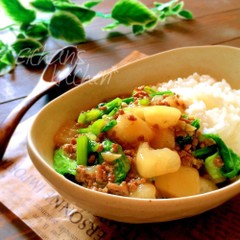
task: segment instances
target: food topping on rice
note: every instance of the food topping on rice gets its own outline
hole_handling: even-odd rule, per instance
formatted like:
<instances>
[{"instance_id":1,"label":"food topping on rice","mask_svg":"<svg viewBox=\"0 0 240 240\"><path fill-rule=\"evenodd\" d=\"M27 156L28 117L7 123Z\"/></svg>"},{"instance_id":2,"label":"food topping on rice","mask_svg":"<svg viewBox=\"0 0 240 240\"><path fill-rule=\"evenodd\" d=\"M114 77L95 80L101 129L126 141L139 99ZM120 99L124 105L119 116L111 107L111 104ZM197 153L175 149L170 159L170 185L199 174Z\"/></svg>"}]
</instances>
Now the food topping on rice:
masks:
<instances>
[{"instance_id":1,"label":"food topping on rice","mask_svg":"<svg viewBox=\"0 0 240 240\"><path fill-rule=\"evenodd\" d=\"M209 76L201 76L194 74L185 79L179 79L152 86L140 86L134 89L130 96L118 97L102 103L91 109L80 113L77 120L66 123L57 133L54 140L56 147L54 155L54 167L56 171L78 184L94 190L117 195L141 198L162 198L190 196L215 190L235 180L240 172L240 162L238 142L239 137L236 128L240 126L240 90L233 90L225 81L217 82Z\"/></svg>"}]
</instances>

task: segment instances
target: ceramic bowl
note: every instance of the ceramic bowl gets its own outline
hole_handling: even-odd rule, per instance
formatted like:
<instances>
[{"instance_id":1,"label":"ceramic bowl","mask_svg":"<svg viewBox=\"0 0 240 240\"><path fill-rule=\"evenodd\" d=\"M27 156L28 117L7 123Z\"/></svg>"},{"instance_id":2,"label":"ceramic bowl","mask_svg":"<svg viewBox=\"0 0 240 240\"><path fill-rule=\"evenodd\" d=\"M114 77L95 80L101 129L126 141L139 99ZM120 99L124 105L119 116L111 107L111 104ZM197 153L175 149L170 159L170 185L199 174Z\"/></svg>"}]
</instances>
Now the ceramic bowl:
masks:
<instances>
[{"instance_id":1,"label":"ceramic bowl","mask_svg":"<svg viewBox=\"0 0 240 240\"><path fill-rule=\"evenodd\" d=\"M53 152L54 146L53 139L54 135L60 126L67 120L76 118L81 110L86 110L93 107L104 99L113 97L130 92L134 87L145 84L154 84L179 77L186 77L196 72L200 74L207 74L219 80L224 78L230 83L233 88L240 88L240 69L239 65L240 59L240 50L236 48L223 46L201 46L199 47L191 47L176 49L154 55L119 68L112 73L85 83L64 94L51 102L38 113L35 119L28 136L28 151L33 163L37 169L53 188L62 195L65 199L90 212L94 215L122 222L137 223L160 222L174 220L199 214L216 207L222 204L240 192L240 182L239 180L223 188L204 194L187 197L167 199L140 199L124 197L102 193L87 189L76 184L68 180L53 170Z\"/></svg>"}]
</instances>

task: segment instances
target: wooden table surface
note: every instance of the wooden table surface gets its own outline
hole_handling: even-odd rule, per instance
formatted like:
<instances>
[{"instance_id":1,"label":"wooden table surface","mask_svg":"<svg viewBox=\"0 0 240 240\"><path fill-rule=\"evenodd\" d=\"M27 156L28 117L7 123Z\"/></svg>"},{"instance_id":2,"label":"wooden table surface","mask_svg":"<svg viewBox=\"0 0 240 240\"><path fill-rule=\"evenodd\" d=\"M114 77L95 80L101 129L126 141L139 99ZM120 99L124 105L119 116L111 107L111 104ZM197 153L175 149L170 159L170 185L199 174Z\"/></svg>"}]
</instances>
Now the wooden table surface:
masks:
<instances>
[{"instance_id":1,"label":"wooden table surface","mask_svg":"<svg viewBox=\"0 0 240 240\"><path fill-rule=\"evenodd\" d=\"M195 19L191 21L180 20L173 23L159 26L155 31L138 36L134 36L128 28L120 27L120 33L110 33L102 31L101 28L109 22L104 19L97 19L86 28L87 36L87 42L78 45L78 48L83 51L82 56L83 63L82 72L82 76L93 76L100 71L109 68L121 60L133 51L136 50L148 55L179 47L202 45L215 45L219 44L240 47L240 0L185 0L185 7L193 12ZM0 121L2 121L13 108L24 98L29 94L31 90L36 84L41 75L42 69L29 69L19 64L13 72L4 76L0 77L0 84L1 88L0 95ZM9 236L1 236L1 229L0 232L0 239L37 239L37 236L4 206L0 204L0 229L5 227L9 228ZM28 112L24 118L25 119L34 114L49 101L62 93L64 90L60 89L56 89L36 103ZM67 44L53 39L47 39L46 48L53 51ZM113 6L114 0L106 0L95 9L108 13ZM151 7L153 1L145 0L144 3ZM227 235L222 238L230 239ZM6 16L0 16L1 20Z\"/></svg>"}]
</instances>

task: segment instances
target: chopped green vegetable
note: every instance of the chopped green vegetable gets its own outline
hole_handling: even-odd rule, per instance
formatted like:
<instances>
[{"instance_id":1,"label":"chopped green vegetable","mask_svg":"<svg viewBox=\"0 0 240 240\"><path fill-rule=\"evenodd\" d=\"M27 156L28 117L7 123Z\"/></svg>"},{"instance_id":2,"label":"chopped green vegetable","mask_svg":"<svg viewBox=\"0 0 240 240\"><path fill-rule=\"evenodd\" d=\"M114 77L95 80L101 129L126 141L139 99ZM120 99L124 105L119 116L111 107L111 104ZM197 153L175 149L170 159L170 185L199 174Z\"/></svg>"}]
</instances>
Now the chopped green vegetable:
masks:
<instances>
[{"instance_id":1,"label":"chopped green vegetable","mask_svg":"<svg viewBox=\"0 0 240 240\"><path fill-rule=\"evenodd\" d=\"M196 119L190 124L197 129L201 128L200 127L200 120L198 119Z\"/></svg>"},{"instance_id":2,"label":"chopped green vegetable","mask_svg":"<svg viewBox=\"0 0 240 240\"><path fill-rule=\"evenodd\" d=\"M78 165L82 165L87 166L88 154L88 140L87 136L83 135L80 135L77 139L77 146L76 150L77 158L77 163Z\"/></svg>"},{"instance_id":3,"label":"chopped green vegetable","mask_svg":"<svg viewBox=\"0 0 240 240\"><path fill-rule=\"evenodd\" d=\"M91 132L97 136L99 136L99 135L102 131L105 125L105 121L103 119L99 119L97 120L90 126Z\"/></svg>"},{"instance_id":4,"label":"chopped green vegetable","mask_svg":"<svg viewBox=\"0 0 240 240\"><path fill-rule=\"evenodd\" d=\"M223 177L224 176L228 178L232 178L236 176L240 170L240 156L237 155L232 149L228 148L222 139L216 134L205 134L204 137L211 139L217 143L219 153L224 163L224 165L222 169L223 173Z\"/></svg>"},{"instance_id":5,"label":"chopped green vegetable","mask_svg":"<svg viewBox=\"0 0 240 240\"><path fill-rule=\"evenodd\" d=\"M148 106L149 105L151 101L148 99L144 98L139 100L140 105L144 106Z\"/></svg>"},{"instance_id":6,"label":"chopped green vegetable","mask_svg":"<svg viewBox=\"0 0 240 240\"><path fill-rule=\"evenodd\" d=\"M128 171L129 173L130 167L130 163L128 159L124 153L121 146L119 144L118 149L119 149L118 152L119 154L120 152L121 156L120 158L116 160L115 169L114 167L115 178L115 182L117 183L121 183L126 178Z\"/></svg>"},{"instance_id":7,"label":"chopped green vegetable","mask_svg":"<svg viewBox=\"0 0 240 240\"><path fill-rule=\"evenodd\" d=\"M55 150L54 155L54 165L53 165L55 170L59 173L63 175L67 174L76 175L76 172L77 164L75 160L73 160L66 156L63 150L64 149L58 148L60 149Z\"/></svg>"},{"instance_id":8,"label":"chopped green vegetable","mask_svg":"<svg viewBox=\"0 0 240 240\"><path fill-rule=\"evenodd\" d=\"M191 143L192 142L192 138L193 137L189 136L184 137L180 136L176 138L176 142L180 147L181 148L182 148L186 145Z\"/></svg>"},{"instance_id":9,"label":"chopped green vegetable","mask_svg":"<svg viewBox=\"0 0 240 240\"><path fill-rule=\"evenodd\" d=\"M90 122L95 120L99 118L101 116L102 112L101 110L97 109L91 109L91 110L84 112L80 113L80 114L78 118L78 123L90 123Z\"/></svg>"},{"instance_id":10,"label":"chopped green vegetable","mask_svg":"<svg viewBox=\"0 0 240 240\"><path fill-rule=\"evenodd\" d=\"M130 169L130 163L128 159L124 153L121 146L119 145L118 144L118 149L117 153L122 155L121 156L120 158L116 160L114 167L115 181L117 183L121 183L126 177L126 176ZM113 144L109 139L107 139L102 142L103 146L103 152L107 152L111 151Z\"/></svg>"},{"instance_id":11,"label":"chopped green vegetable","mask_svg":"<svg viewBox=\"0 0 240 240\"><path fill-rule=\"evenodd\" d=\"M130 97L122 99L122 102L128 104L134 101L134 97Z\"/></svg>"},{"instance_id":12,"label":"chopped green vegetable","mask_svg":"<svg viewBox=\"0 0 240 240\"><path fill-rule=\"evenodd\" d=\"M112 142L108 139L106 139L102 142L103 146L103 151L106 152L111 151L113 142Z\"/></svg>"},{"instance_id":13,"label":"chopped green vegetable","mask_svg":"<svg viewBox=\"0 0 240 240\"><path fill-rule=\"evenodd\" d=\"M120 108L122 101L120 98L116 98L104 104L101 104L100 107L102 107L103 111L103 114L109 114L112 110L116 108Z\"/></svg>"},{"instance_id":14,"label":"chopped green vegetable","mask_svg":"<svg viewBox=\"0 0 240 240\"><path fill-rule=\"evenodd\" d=\"M198 149L192 152L194 157L204 159L209 156L217 152L218 150L217 145L216 144L206 147Z\"/></svg>"},{"instance_id":15,"label":"chopped green vegetable","mask_svg":"<svg viewBox=\"0 0 240 240\"><path fill-rule=\"evenodd\" d=\"M157 92L151 93L150 94L149 93L150 97L154 98L152 97L156 96L169 95L173 95L173 92L169 90L170 91L165 91L159 92L155 91Z\"/></svg>"},{"instance_id":16,"label":"chopped green vegetable","mask_svg":"<svg viewBox=\"0 0 240 240\"><path fill-rule=\"evenodd\" d=\"M113 128L116 124L117 126L117 121L114 119L111 120L103 127L102 132L106 132Z\"/></svg>"},{"instance_id":17,"label":"chopped green vegetable","mask_svg":"<svg viewBox=\"0 0 240 240\"><path fill-rule=\"evenodd\" d=\"M88 152L97 152L98 148L99 150L100 143L97 142L93 140L89 139L88 142L89 143L88 146Z\"/></svg>"},{"instance_id":18,"label":"chopped green vegetable","mask_svg":"<svg viewBox=\"0 0 240 240\"><path fill-rule=\"evenodd\" d=\"M224 177L220 167L216 165L215 160L220 157L219 153L217 151L216 153L210 156L205 159L205 167L207 171L211 177L214 181L214 182L219 183L225 180L225 177Z\"/></svg>"}]
</instances>

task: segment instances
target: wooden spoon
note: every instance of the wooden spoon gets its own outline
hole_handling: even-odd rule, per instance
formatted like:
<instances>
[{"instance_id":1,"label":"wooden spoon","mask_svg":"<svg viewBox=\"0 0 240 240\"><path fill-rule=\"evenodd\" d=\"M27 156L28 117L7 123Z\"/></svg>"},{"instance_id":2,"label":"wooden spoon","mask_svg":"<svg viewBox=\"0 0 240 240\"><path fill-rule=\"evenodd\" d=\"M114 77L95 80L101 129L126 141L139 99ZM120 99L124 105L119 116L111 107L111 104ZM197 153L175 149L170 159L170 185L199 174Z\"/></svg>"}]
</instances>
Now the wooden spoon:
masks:
<instances>
[{"instance_id":1,"label":"wooden spoon","mask_svg":"<svg viewBox=\"0 0 240 240\"><path fill-rule=\"evenodd\" d=\"M61 82L66 80L74 71L78 61L78 52L77 47L73 46L69 46L59 50L52 58L49 63L45 68L38 83L29 95L18 105L14 108L6 118L0 125L0 161L1 161L8 145L10 139L14 131L22 118L27 111L36 101L50 90Z\"/></svg>"}]
</instances>

